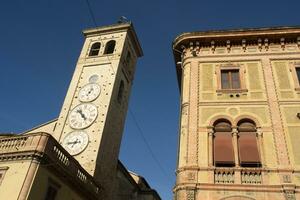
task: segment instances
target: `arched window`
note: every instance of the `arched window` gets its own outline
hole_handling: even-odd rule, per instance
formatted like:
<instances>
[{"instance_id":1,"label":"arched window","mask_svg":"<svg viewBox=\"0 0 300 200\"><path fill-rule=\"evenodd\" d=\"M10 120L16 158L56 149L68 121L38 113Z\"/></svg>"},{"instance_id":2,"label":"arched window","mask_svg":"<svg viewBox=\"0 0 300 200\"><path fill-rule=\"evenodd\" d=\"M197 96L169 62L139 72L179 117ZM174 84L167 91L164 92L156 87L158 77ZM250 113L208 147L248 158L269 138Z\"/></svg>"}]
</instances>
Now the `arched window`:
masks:
<instances>
[{"instance_id":1,"label":"arched window","mask_svg":"<svg viewBox=\"0 0 300 200\"><path fill-rule=\"evenodd\" d=\"M238 136L238 144L239 156L240 166L245 167L259 167L262 165L261 164L258 147L256 133L256 126L254 122L250 120L243 120L238 123L239 138Z\"/></svg>"},{"instance_id":2,"label":"arched window","mask_svg":"<svg viewBox=\"0 0 300 200\"><path fill-rule=\"evenodd\" d=\"M117 99L120 104L122 103L123 96L124 90L124 82L122 79L119 86L119 89Z\"/></svg>"},{"instance_id":3,"label":"arched window","mask_svg":"<svg viewBox=\"0 0 300 200\"><path fill-rule=\"evenodd\" d=\"M94 43L91 47L89 54L89 56L97 56L98 55L100 50L101 44L100 42L95 42L97 43Z\"/></svg>"},{"instance_id":4,"label":"arched window","mask_svg":"<svg viewBox=\"0 0 300 200\"><path fill-rule=\"evenodd\" d=\"M218 120L214 125L214 142L213 140L214 148L214 162L215 166L220 167L231 167L235 165L234 154L232 139L232 130L230 122L226 120Z\"/></svg>"},{"instance_id":5,"label":"arched window","mask_svg":"<svg viewBox=\"0 0 300 200\"><path fill-rule=\"evenodd\" d=\"M113 53L115 48L116 42L115 40L109 40L111 41L107 42L105 49L104 54L112 54Z\"/></svg>"},{"instance_id":6,"label":"arched window","mask_svg":"<svg viewBox=\"0 0 300 200\"><path fill-rule=\"evenodd\" d=\"M125 62L124 63L124 67L129 76L131 77L132 73L132 69L130 68L131 66L130 67L131 58L131 54L129 50L126 56Z\"/></svg>"}]
</instances>

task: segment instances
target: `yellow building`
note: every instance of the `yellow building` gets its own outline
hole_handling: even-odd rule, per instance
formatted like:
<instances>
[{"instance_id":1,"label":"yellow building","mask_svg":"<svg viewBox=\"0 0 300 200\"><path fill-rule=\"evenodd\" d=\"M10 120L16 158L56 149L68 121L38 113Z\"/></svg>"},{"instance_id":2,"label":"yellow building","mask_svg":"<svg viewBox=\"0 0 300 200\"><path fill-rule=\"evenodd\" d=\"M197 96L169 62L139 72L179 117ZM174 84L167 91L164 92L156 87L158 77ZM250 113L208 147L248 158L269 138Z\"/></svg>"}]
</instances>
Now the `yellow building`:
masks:
<instances>
[{"instance_id":1,"label":"yellow building","mask_svg":"<svg viewBox=\"0 0 300 200\"><path fill-rule=\"evenodd\" d=\"M247 29L222 31L192 32L180 34L174 41L173 49L181 95L181 112L177 172L177 178L173 196L177 200L198 200L202 199L225 200L291 200L300 199L300 64L300 28L292 27Z\"/></svg>"},{"instance_id":2,"label":"yellow building","mask_svg":"<svg viewBox=\"0 0 300 200\"><path fill-rule=\"evenodd\" d=\"M84 30L85 40L68 90L59 117L54 120L34 128L19 135L8 135L2 134L0 138L0 199L7 200L22 199L69 200L91 199L124 200L159 200L160 198L156 191L151 188L143 177L129 171L119 162L118 158L130 91L134 75L136 61L143 54L133 27L131 23L121 23L113 25Z\"/></svg>"}]
</instances>

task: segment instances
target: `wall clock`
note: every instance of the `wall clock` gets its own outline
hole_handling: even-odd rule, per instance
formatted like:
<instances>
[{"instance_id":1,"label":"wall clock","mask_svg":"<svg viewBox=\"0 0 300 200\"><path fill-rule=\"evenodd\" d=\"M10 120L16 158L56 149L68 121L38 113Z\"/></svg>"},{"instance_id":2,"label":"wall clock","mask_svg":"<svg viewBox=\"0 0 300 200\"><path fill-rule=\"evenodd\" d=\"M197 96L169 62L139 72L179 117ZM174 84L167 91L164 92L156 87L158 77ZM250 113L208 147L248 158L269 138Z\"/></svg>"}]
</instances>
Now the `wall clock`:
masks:
<instances>
[{"instance_id":1,"label":"wall clock","mask_svg":"<svg viewBox=\"0 0 300 200\"><path fill-rule=\"evenodd\" d=\"M97 84L95 83L91 83L86 85L79 91L79 100L83 102L89 102L95 100L99 95L101 91L100 86Z\"/></svg>"},{"instance_id":2,"label":"wall clock","mask_svg":"<svg viewBox=\"0 0 300 200\"><path fill-rule=\"evenodd\" d=\"M91 125L95 120L97 116L98 112L97 108L94 104L88 103L83 103L81 104L80 104L71 110L69 117L69 123L71 128L78 129L83 129Z\"/></svg>"},{"instance_id":3,"label":"wall clock","mask_svg":"<svg viewBox=\"0 0 300 200\"><path fill-rule=\"evenodd\" d=\"M89 140L89 138L87 133L83 131L74 131L69 133L65 136L65 137L62 142L62 146L72 155L76 155L80 153L87 147Z\"/></svg>"}]
</instances>

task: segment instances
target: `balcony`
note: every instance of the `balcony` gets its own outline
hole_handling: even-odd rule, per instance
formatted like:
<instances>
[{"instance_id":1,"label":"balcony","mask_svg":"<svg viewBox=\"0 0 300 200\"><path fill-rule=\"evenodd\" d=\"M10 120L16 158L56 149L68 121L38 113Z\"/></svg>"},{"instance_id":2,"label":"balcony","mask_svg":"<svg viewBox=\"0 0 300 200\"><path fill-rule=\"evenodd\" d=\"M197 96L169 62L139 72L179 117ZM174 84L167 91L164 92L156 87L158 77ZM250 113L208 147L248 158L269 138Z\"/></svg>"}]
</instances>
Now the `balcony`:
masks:
<instances>
[{"instance_id":1,"label":"balcony","mask_svg":"<svg viewBox=\"0 0 300 200\"><path fill-rule=\"evenodd\" d=\"M214 183L219 184L251 184L255 185L262 184L262 173L260 168L215 168L214 171Z\"/></svg>"},{"instance_id":2,"label":"balcony","mask_svg":"<svg viewBox=\"0 0 300 200\"><path fill-rule=\"evenodd\" d=\"M85 191L90 196L94 196L97 200L100 195L100 186L96 184L92 176L82 168L78 161L71 156L50 134L44 133L35 133L33 134L23 135L4 137L0 138L0 162L8 161L13 160L29 160L34 159L46 167L50 168L57 171L63 175L63 177L67 179L82 191Z\"/></svg>"},{"instance_id":3,"label":"balcony","mask_svg":"<svg viewBox=\"0 0 300 200\"><path fill-rule=\"evenodd\" d=\"M262 184L262 182L261 171L257 171L253 170L254 171L248 170L242 170L241 173L241 183L244 184Z\"/></svg>"},{"instance_id":4,"label":"balcony","mask_svg":"<svg viewBox=\"0 0 300 200\"><path fill-rule=\"evenodd\" d=\"M233 170L227 169L216 169L214 173L214 177L215 183L220 184L234 184L235 176L235 172Z\"/></svg>"}]
</instances>

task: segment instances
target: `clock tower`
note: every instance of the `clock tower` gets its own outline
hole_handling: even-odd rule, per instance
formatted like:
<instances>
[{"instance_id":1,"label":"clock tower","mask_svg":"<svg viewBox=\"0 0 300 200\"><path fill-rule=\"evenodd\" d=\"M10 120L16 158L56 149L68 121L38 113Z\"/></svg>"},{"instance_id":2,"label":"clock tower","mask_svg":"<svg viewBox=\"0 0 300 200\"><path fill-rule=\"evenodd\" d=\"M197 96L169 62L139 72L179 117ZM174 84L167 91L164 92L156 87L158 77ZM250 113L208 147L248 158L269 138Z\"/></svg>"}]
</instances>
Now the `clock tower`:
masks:
<instances>
[{"instance_id":1,"label":"clock tower","mask_svg":"<svg viewBox=\"0 0 300 200\"><path fill-rule=\"evenodd\" d=\"M129 95L132 84L137 58L142 56L142 51L132 24L130 23L120 23L114 25L95 28L83 31L85 38L84 44L81 52L68 90L54 131L54 136L70 154L74 156L84 169L93 176L98 183L104 187L105 199L113 199L112 195L114 190L114 186L120 146L128 104Z\"/></svg>"}]
</instances>

